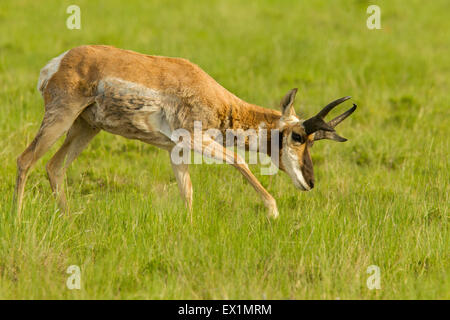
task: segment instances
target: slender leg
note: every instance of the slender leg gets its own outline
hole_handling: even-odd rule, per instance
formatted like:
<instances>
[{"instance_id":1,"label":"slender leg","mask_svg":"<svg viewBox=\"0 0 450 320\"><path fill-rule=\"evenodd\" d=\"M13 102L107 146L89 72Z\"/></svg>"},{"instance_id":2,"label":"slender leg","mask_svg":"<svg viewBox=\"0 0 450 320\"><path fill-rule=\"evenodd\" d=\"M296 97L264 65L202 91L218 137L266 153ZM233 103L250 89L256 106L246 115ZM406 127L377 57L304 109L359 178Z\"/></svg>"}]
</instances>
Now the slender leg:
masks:
<instances>
[{"instance_id":1,"label":"slender leg","mask_svg":"<svg viewBox=\"0 0 450 320\"><path fill-rule=\"evenodd\" d=\"M71 126L84 106L83 104L77 105L67 105L61 109L54 105L51 105L47 107L40 129L32 142L18 158L17 161L17 176L14 197L16 205L18 216L20 216L22 207L23 196L28 172L30 169L50 148Z\"/></svg>"},{"instance_id":2,"label":"slender leg","mask_svg":"<svg viewBox=\"0 0 450 320\"><path fill-rule=\"evenodd\" d=\"M269 194L257 179L252 173L243 159L236 153L227 149L220 144L205 135L202 140L201 150L195 150L195 145L193 150L197 152L202 152L207 149L208 150L207 154L211 157L222 161L226 161L226 163L230 164L238 170L247 180L257 192L261 197L264 203L268 210L269 217L273 218L277 218L279 214L278 211L275 199Z\"/></svg>"},{"instance_id":3,"label":"slender leg","mask_svg":"<svg viewBox=\"0 0 450 320\"><path fill-rule=\"evenodd\" d=\"M46 165L47 172L51 187L57 199L58 204L62 212L67 211L67 202L64 187L64 178L66 170L85 148L88 144L98 133L101 129L93 128L84 120L80 117L78 117L69 130L66 138L63 144L60 148Z\"/></svg>"},{"instance_id":4,"label":"slender leg","mask_svg":"<svg viewBox=\"0 0 450 320\"><path fill-rule=\"evenodd\" d=\"M190 214L191 220L192 222L192 202L193 192L192 185L188 168L188 164L176 164L171 160L172 167L178 184L180 193Z\"/></svg>"}]
</instances>

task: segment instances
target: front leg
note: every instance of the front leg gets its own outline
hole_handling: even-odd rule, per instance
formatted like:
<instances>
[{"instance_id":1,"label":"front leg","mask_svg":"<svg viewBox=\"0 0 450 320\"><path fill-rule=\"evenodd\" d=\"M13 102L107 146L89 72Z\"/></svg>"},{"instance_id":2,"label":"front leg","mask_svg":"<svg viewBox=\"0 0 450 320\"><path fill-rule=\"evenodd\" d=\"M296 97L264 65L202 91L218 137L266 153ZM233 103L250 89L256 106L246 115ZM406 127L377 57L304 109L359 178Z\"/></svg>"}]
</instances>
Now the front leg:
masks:
<instances>
[{"instance_id":1,"label":"front leg","mask_svg":"<svg viewBox=\"0 0 450 320\"><path fill-rule=\"evenodd\" d=\"M278 218L279 214L276 202L272 195L264 188L258 180L253 174L248 167L244 162L243 164L232 164L235 168L239 170L244 177L246 178L261 197L265 205L268 210L268 214L269 218L273 218L274 219ZM227 152L231 152L228 149L224 148Z\"/></svg>"},{"instance_id":2,"label":"front leg","mask_svg":"<svg viewBox=\"0 0 450 320\"><path fill-rule=\"evenodd\" d=\"M232 165L234 167L245 177L261 197L265 206L268 208L268 217L276 219L279 215L275 199L271 196L252 173L243 159L236 153L227 149L206 135L204 135L202 141L201 150L196 150L194 145L194 151L205 154L204 150L207 150L206 154L212 158L220 160Z\"/></svg>"}]
</instances>

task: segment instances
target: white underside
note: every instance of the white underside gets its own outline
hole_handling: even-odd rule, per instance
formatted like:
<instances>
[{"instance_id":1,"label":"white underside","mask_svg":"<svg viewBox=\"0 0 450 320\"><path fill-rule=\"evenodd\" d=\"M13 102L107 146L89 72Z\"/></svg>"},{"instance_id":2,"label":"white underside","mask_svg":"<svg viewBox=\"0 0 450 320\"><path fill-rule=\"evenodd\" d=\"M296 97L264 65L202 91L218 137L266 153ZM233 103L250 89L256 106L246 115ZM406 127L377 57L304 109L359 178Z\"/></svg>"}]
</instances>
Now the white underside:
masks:
<instances>
[{"instance_id":1,"label":"white underside","mask_svg":"<svg viewBox=\"0 0 450 320\"><path fill-rule=\"evenodd\" d=\"M170 98L166 95L157 90L149 88L141 84L113 77L109 77L99 81L97 89L99 94L114 94L131 96L141 98L146 100L146 104L138 111L148 113L148 117L145 122L146 124L150 124L152 130L159 132L169 138L172 136L172 131L165 117L163 109L164 106L171 103Z\"/></svg>"}]
</instances>

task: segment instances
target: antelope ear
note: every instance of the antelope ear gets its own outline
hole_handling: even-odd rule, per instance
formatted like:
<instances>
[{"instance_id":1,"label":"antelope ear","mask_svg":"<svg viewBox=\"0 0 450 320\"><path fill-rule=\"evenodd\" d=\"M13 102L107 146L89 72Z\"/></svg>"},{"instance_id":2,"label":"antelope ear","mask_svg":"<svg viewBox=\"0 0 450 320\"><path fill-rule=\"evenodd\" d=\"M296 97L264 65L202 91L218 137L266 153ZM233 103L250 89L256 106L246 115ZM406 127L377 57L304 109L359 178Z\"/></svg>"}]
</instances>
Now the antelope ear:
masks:
<instances>
[{"instance_id":1,"label":"antelope ear","mask_svg":"<svg viewBox=\"0 0 450 320\"><path fill-rule=\"evenodd\" d=\"M287 93L282 100L280 106L283 118L284 117L288 117L296 114L293 105L295 98L296 94L298 90L297 88L294 88Z\"/></svg>"}]
</instances>

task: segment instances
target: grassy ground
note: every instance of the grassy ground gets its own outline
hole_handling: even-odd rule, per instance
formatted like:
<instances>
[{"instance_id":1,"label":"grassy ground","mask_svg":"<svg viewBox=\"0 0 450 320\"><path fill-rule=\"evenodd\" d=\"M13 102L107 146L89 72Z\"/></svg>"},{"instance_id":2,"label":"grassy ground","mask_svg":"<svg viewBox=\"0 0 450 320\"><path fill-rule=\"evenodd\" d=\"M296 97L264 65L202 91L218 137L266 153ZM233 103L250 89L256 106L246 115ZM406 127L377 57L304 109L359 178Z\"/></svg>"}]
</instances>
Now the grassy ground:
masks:
<instances>
[{"instance_id":1,"label":"grassy ground","mask_svg":"<svg viewBox=\"0 0 450 320\"><path fill-rule=\"evenodd\" d=\"M447 1L375 1L381 8L382 30L366 29L368 1L159 1L76 1L81 8L82 30L69 30L65 27L66 7L74 1L14 1L0 1L0 267L0 298L90 298L148 298L152 299L201 298L299 299L304 298L379 299L450 298L448 218L449 190L449 46L450 8ZM313 152L316 174L316 188L307 194L297 191L283 172L274 177L260 176L257 166L251 168L277 200L281 219L270 223L256 194L235 170L223 165L190 166L194 187L194 224L188 223L166 152L140 143L101 132L69 170L67 179L72 215L63 218L58 214L43 167L57 146L31 172L27 187L23 221L19 222L11 211L15 174L15 160L35 135L43 115L43 103L36 89L39 71L53 56L80 44L108 44L146 53L189 58L242 99L268 107L276 107L285 92L299 86L296 107L299 113L308 117L332 99L351 94L360 107L338 130L350 140L343 144L325 141L315 144ZM81 290L66 289L67 267L74 264L81 267ZM377 264L381 271L381 290L369 290L366 285L368 266Z\"/></svg>"}]
</instances>

